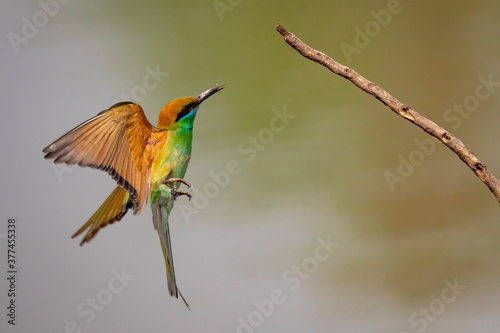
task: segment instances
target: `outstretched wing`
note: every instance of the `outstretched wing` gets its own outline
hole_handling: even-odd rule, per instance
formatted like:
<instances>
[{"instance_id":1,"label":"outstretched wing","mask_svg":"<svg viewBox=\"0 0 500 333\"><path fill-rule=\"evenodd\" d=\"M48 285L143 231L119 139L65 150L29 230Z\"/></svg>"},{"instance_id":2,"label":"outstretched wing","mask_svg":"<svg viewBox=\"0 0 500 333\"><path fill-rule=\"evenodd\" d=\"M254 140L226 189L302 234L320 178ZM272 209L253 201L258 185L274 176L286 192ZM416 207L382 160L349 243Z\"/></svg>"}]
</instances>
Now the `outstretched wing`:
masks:
<instances>
[{"instance_id":1,"label":"outstretched wing","mask_svg":"<svg viewBox=\"0 0 500 333\"><path fill-rule=\"evenodd\" d=\"M105 171L111 175L114 180L128 192L133 203L134 214L138 214L144 207L148 199L150 184L150 164L147 160L144 153L149 138L154 128L147 119L141 107L137 104L130 102L123 102L116 104L73 129L51 144L43 150L46 159L55 159L54 163L65 163L69 165L77 164L82 167L88 167Z\"/></svg>"},{"instance_id":2,"label":"outstretched wing","mask_svg":"<svg viewBox=\"0 0 500 333\"><path fill-rule=\"evenodd\" d=\"M74 238L86 231L85 235L81 241L80 246L91 241L96 235L100 229L105 227L109 224L112 224L122 219L130 208L133 208L133 204L129 197L129 193L121 186L117 186L115 189L98 209L90 218L71 238Z\"/></svg>"}]
</instances>

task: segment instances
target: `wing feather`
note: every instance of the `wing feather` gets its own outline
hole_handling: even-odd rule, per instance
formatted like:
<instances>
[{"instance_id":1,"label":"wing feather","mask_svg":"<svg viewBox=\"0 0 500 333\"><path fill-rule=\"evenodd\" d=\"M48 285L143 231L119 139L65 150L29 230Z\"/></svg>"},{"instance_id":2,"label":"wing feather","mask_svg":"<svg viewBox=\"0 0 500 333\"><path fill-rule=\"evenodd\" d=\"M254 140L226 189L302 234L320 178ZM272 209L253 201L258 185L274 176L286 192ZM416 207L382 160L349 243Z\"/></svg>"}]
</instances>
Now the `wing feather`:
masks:
<instances>
[{"instance_id":1,"label":"wing feather","mask_svg":"<svg viewBox=\"0 0 500 333\"><path fill-rule=\"evenodd\" d=\"M134 214L138 214L144 207L148 199L150 183L150 163L144 153L149 138L154 129L145 116L141 107L134 103L129 102L116 105L79 125L48 146L43 150L46 159L54 159L54 163L65 163L69 165L77 164L82 167L88 167L105 171L121 186L128 192L133 203Z\"/></svg>"}]
</instances>

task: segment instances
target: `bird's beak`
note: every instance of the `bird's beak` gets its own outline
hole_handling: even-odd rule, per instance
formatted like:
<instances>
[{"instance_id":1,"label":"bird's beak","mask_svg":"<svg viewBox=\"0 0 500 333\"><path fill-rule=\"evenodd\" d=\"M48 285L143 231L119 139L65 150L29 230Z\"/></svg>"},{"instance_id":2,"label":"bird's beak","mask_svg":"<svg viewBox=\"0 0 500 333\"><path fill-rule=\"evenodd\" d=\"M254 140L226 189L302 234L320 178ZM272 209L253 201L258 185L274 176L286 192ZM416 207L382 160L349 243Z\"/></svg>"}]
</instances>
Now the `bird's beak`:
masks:
<instances>
[{"instance_id":1,"label":"bird's beak","mask_svg":"<svg viewBox=\"0 0 500 333\"><path fill-rule=\"evenodd\" d=\"M221 85L223 86L216 85L215 87L207 90L199 95L195 98L196 102L196 104L200 104L206 99L212 95L226 87L226 85Z\"/></svg>"}]
</instances>

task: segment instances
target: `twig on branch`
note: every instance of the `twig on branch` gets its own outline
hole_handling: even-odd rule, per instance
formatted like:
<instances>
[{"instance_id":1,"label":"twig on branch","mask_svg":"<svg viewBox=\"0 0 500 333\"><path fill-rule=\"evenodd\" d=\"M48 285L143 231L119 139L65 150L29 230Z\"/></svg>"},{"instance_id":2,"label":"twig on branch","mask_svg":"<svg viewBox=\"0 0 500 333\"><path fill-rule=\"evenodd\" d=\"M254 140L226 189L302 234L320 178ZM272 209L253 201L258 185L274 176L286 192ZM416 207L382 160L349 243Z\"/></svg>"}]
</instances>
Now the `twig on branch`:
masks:
<instances>
[{"instance_id":1,"label":"twig on branch","mask_svg":"<svg viewBox=\"0 0 500 333\"><path fill-rule=\"evenodd\" d=\"M397 114L423 129L426 132L435 137L456 154L476 175L481 181L487 185L490 190L500 203L500 182L478 158L475 154L466 147L457 137L418 113L410 106L402 103L396 98L377 85L362 76L352 69L337 62L325 54L310 47L278 23L276 30L283 36L285 41L303 56L324 66L334 73L343 77L349 80L362 90L372 95L386 105Z\"/></svg>"}]
</instances>

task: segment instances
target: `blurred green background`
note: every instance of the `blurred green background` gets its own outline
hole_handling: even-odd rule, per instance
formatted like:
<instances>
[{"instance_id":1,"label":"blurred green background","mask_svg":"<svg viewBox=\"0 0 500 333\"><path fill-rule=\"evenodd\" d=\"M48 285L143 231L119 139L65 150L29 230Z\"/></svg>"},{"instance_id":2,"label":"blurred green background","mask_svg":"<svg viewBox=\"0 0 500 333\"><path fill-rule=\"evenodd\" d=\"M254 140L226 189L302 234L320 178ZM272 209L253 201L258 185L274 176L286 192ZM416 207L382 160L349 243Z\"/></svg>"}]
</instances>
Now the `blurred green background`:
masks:
<instances>
[{"instance_id":1,"label":"blurred green background","mask_svg":"<svg viewBox=\"0 0 500 333\"><path fill-rule=\"evenodd\" d=\"M500 82L500 4L495 1L296 1L62 1L50 0L16 2L1 2L1 106L2 188L0 199L4 221L0 227L0 249L6 253L7 217L17 218L18 268L17 331L73 332L303 332L496 332L500 307L500 212L494 196L451 151L345 80L297 54L274 29L278 21L307 43L355 70L460 138L496 175L500 177L499 84L484 87L483 81ZM170 221L178 284L193 311L168 296L162 256L149 209L102 230L93 242L81 248L69 237L89 218L116 185L107 174L88 169L57 167L43 159L42 149L62 134L119 100L133 100L141 104L153 124L166 101L199 93L217 84L227 84L227 88L204 103L195 122L193 157L185 178L196 187L194 201L179 200ZM120 292L108 292L115 273L124 271L131 277ZM228 162L239 165L239 174L223 177ZM2 332L14 329L2 314ZM387 173L400 177L398 183L387 182ZM320 246L329 239L337 245L332 249ZM281 123L273 119L285 113L291 117ZM2 292L1 307L5 309L9 298ZM5 278L0 281L1 291L8 286ZM346 56L345 47L357 49ZM3 255L1 269L7 271Z\"/></svg>"}]
</instances>

